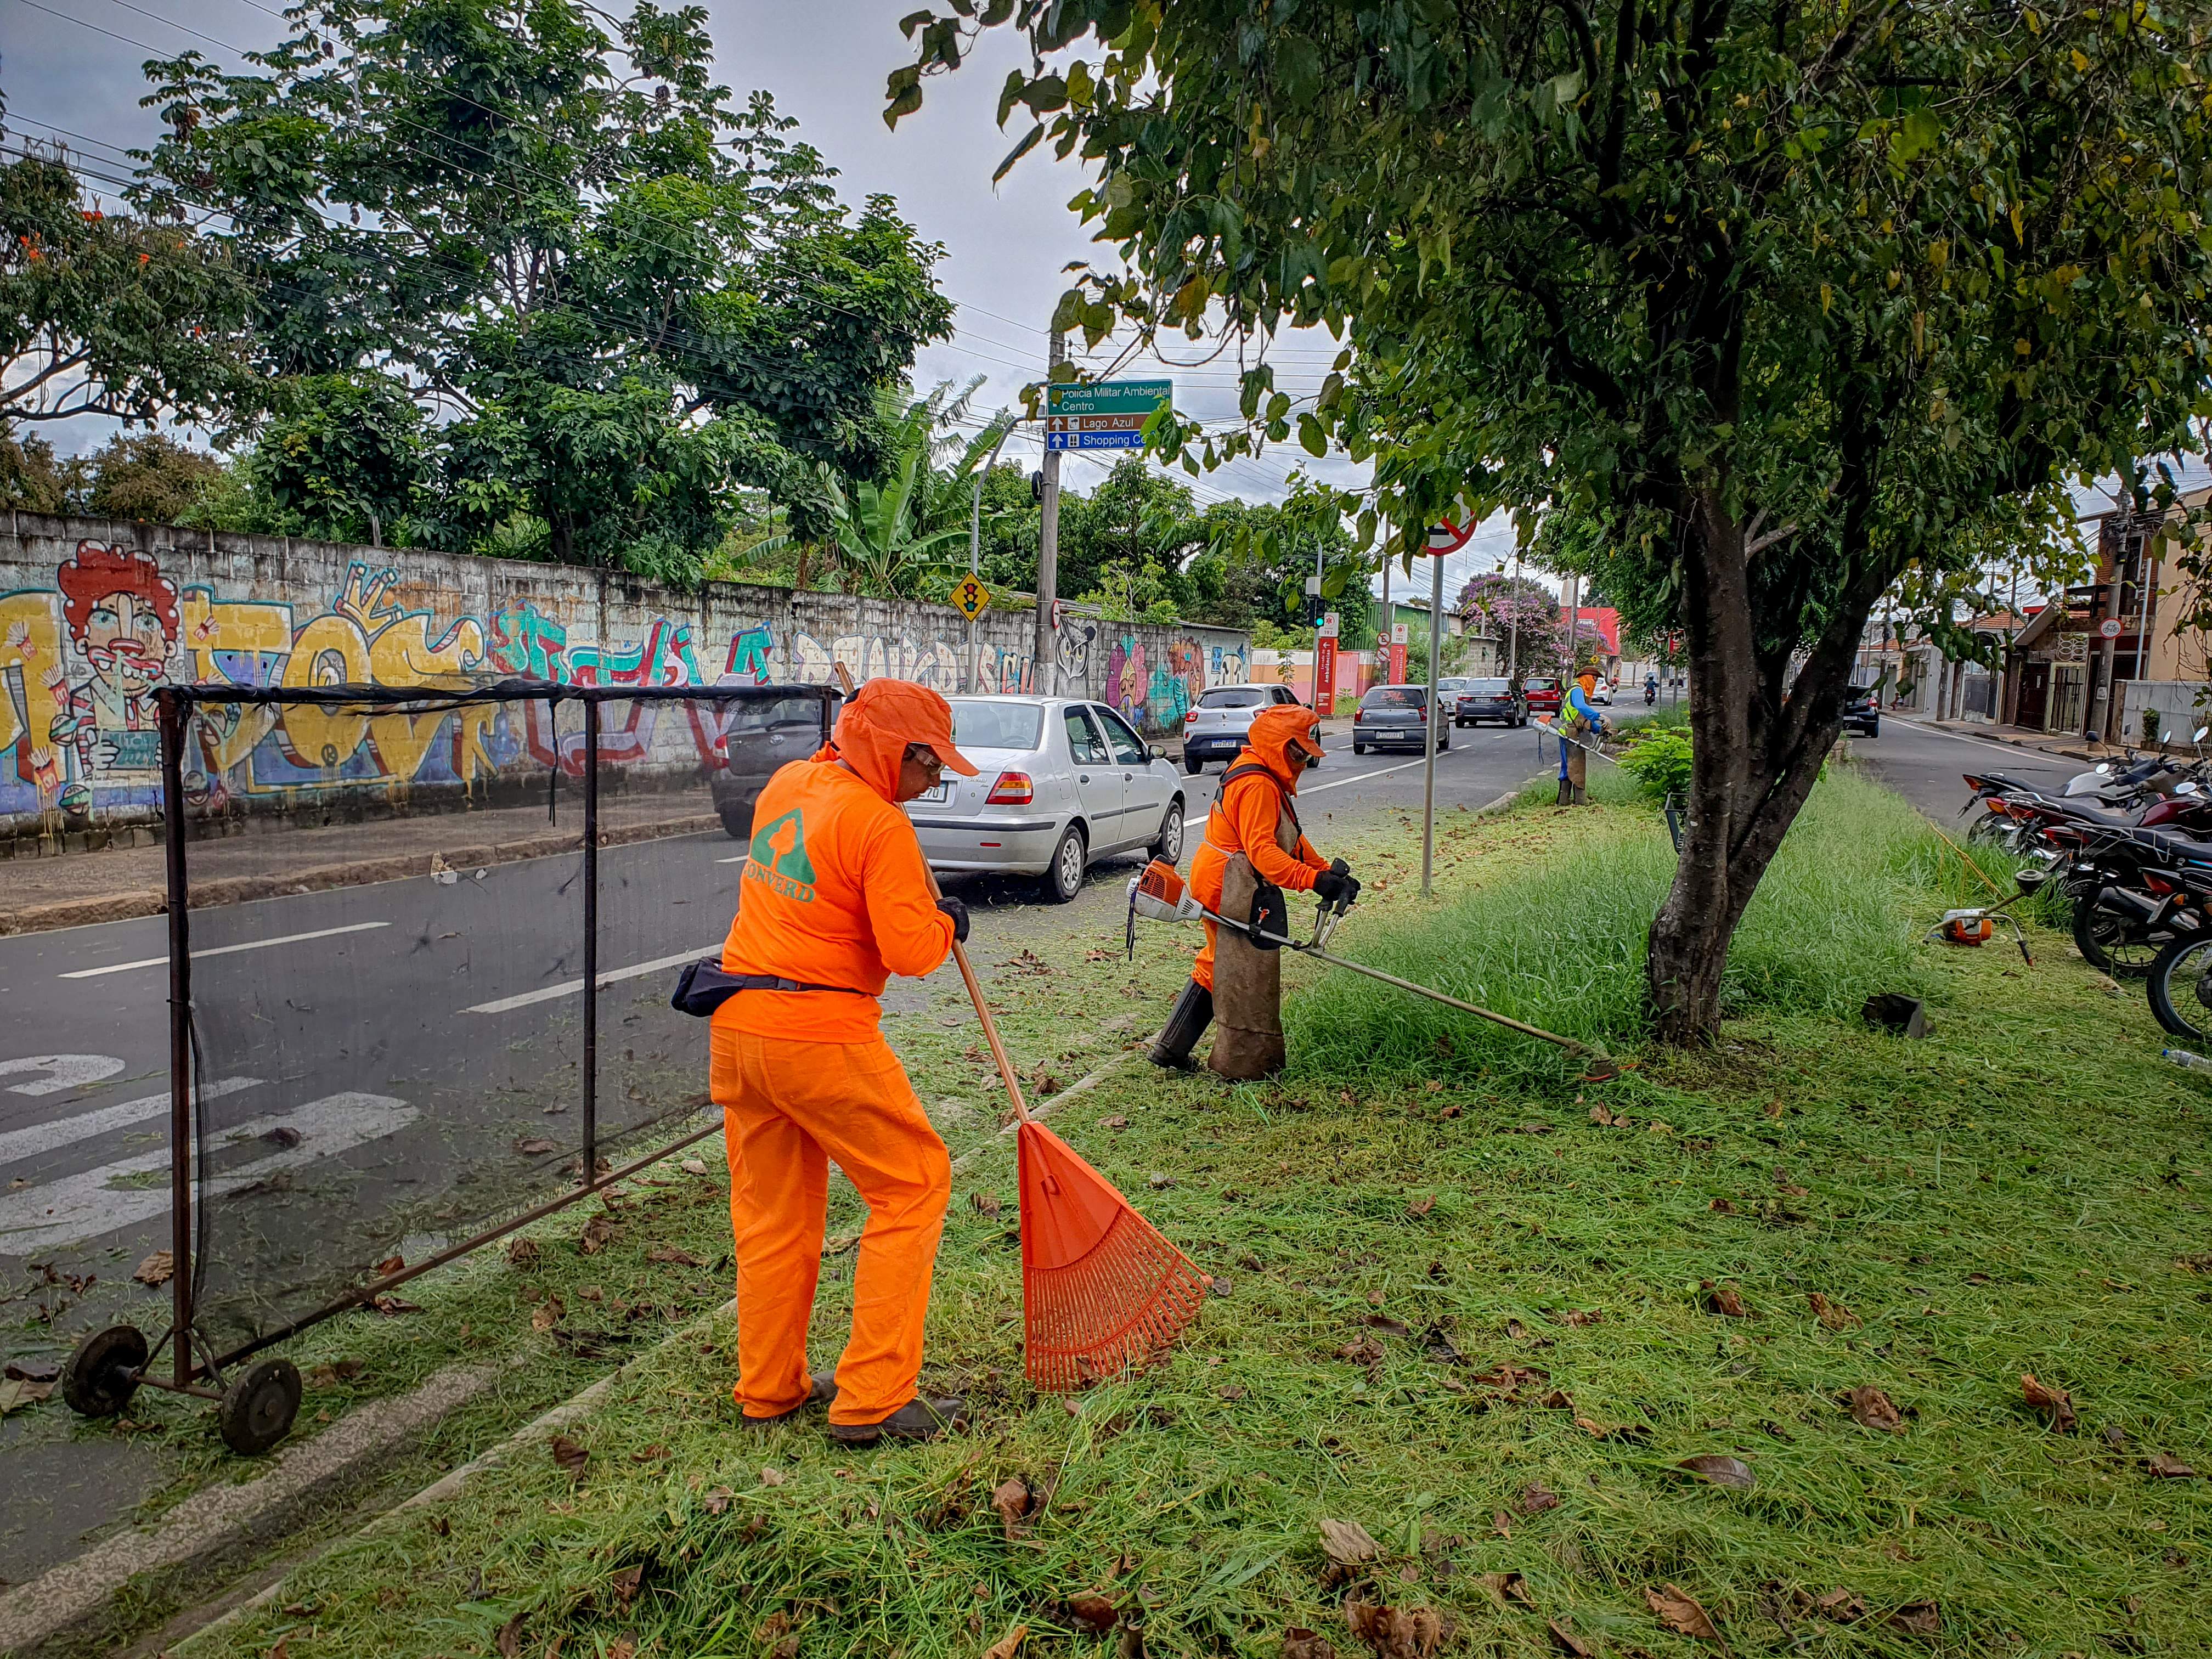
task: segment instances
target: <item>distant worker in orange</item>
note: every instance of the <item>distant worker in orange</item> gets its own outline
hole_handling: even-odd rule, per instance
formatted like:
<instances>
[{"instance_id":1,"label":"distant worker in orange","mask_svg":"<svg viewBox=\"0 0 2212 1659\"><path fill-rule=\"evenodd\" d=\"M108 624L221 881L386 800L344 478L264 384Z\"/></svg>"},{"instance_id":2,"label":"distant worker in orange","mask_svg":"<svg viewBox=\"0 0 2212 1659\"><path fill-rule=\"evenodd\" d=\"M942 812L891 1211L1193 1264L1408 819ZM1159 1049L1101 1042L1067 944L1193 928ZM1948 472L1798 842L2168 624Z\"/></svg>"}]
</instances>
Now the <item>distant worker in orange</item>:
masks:
<instances>
[{"instance_id":1,"label":"distant worker in orange","mask_svg":"<svg viewBox=\"0 0 2212 1659\"><path fill-rule=\"evenodd\" d=\"M1254 718L1243 748L1224 774L1201 846L1191 862L1190 890L1204 905L1234 921L1249 917L1267 884L1290 891L1311 891L1329 902L1351 901L1360 889L1343 860L1326 861L1304 836L1294 801L1299 775L1320 763L1322 752L1313 712L1299 704L1271 706ZM1209 1057L1209 1068L1230 1079L1255 1079L1280 1069L1285 1058L1280 1025L1279 951L1257 947L1243 934L1207 921L1205 946L1193 963L1192 975L1148 1057L1159 1066L1188 1067L1194 1045L1218 1013L1220 1027Z\"/></svg>"},{"instance_id":2,"label":"distant worker in orange","mask_svg":"<svg viewBox=\"0 0 2212 1659\"><path fill-rule=\"evenodd\" d=\"M879 996L891 973L919 977L937 969L969 928L961 901L937 897L911 823L898 806L936 784L944 768L970 776L976 769L954 746L950 706L935 691L905 682L873 679L846 703L829 745L776 771L758 796L738 914L726 939L721 967L747 983L714 1012L711 1030L711 1096L724 1109L737 1273L739 1378L733 1392L749 1423L777 1423L826 1402L830 1436L847 1443L933 1437L958 1410L958 1402L917 1398L925 1318L950 1188L949 1156L879 1029ZM870 1209L858 1249L851 1336L832 1379L810 1373L805 1348L825 1228L828 1163L835 1160Z\"/></svg>"}]
</instances>

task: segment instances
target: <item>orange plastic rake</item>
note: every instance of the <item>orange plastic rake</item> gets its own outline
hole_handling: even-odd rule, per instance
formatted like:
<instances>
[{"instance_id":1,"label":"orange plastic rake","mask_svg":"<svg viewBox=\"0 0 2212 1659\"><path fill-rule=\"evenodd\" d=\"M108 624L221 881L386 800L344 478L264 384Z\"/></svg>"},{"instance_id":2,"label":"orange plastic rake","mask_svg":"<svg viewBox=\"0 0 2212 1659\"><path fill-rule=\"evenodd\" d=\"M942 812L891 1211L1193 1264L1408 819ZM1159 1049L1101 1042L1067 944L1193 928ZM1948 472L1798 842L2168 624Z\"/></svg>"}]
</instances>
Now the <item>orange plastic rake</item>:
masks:
<instances>
[{"instance_id":1,"label":"orange plastic rake","mask_svg":"<svg viewBox=\"0 0 2212 1659\"><path fill-rule=\"evenodd\" d=\"M1026 1372L1034 1387L1047 1392L1069 1391L1139 1364L1167 1346L1200 1314L1211 1279L1154 1228L1096 1170L1030 1113L963 947L956 942L953 953L1018 1117L1017 1139Z\"/></svg>"}]
</instances>

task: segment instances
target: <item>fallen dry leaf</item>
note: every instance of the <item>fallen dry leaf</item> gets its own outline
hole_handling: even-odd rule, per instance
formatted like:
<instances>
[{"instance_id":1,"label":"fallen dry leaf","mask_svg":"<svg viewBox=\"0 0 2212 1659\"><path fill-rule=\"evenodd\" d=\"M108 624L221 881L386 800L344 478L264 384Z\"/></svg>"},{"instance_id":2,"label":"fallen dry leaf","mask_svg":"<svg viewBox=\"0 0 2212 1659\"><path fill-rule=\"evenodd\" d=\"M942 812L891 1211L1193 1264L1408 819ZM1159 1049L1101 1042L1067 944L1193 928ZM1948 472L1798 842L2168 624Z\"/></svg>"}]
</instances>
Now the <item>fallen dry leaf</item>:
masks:
<instances>
[{"instance_id":1,"label":"fallen dry leaf","mask_svg":"<svg viewBox=\"0 0 2212 1659\"><path fill-rule=\"evenodd\" d=\"M616 1230L615 1222L611 1215L602 1212L594 1215L586 1222L579 1237L578 1248L580 1254L588 1255L597 1253L612 1240Z\"/></svg>"},{"instance_id":2,"label":"fallen dry leaf","mask_svg":"<svg viewBox=\"0 0 2212 1659\"><path fill-rule=\"evenodd\" d=\"M537 1266L540 1256L540 1249L537 1243L528 1238L515 1238L508 1244L506 1254L509 1265L519 1269L526 1269Z\"/></svg>"},{"instance_id":3,"label":"fallen dry leaf","mask_svg":"<svg viewBox=\"0 0 2212 1659\"><path fill-rule=\"evenodd\" d=\"M645 1569L640 1563L614 1573L609 1582L617 1601L619 1611L626 1612L635 1597L641 1583Z\"/></svg>"},{"instance_id":4,"label":"fallen dry leaf","mask_svg":"<svg viewBox=\"0 0 2212 1659\"><path fill-rule=\"evenodd\" d=\"M726 1486L718 1486L702 1493L702 1503L710 1515L719 1516L726 1511L735 1495L732 1490Z\"/></svg>"},{"instance_id":5,"label":"fallen dry leaf","mask_svg":"<svg viewBox=\"0 0 2212 1659\"><path fill-rule=\"evenodd\" d=\"M1279 1659L1336 1659L1337 1650L1328 1639L1305 1627L1291 1626L1283 1632Z\"/></svg>"},{"instance_id":6,"label":"fallen dry leaf","mask_svg":"<svg viewBox=\"0 0 2212 1659\"><path fill-rule=\"evenodd\" d=\"M57 1387L58 1383L8 1380L0 1382L0 1417L31 1405L42 1402L51 1397Z\"/></svg>"},{"instance_id":7,"label":"fallen dry leaf","mask_svg":"<svg viewBox=\"0 0 2212 1659\"><path fill-rule=\"evenodd\" d=\"M1938 1605L1931 1601L1919 1601L1907 1604L1889 1614L1885 1622L1893 1629L1901 1633L1918 1637L1932 1637L1940 1633L1942 1626Z\"/></svg>"},{"instance_id":8,"label":"fallen dry leaf","mask_svg":"<svg viewBox=\"0 0 2212 1659\"><path fill-rule=\"evenodd\" d=\"M1847 1408L1853 1419L1863 1426L1890 1433L1904 1433L1905 1426L1901 1413L1884 1390L1872 1384L1862 1384L1853 1389L1847 1398Z\"/></svg>"},{"instance_id":9,"label":"fallen dry leaf","mask_svg":"<svg viewBox=\"0 0 2212 1659\"><path fill-rule=\"evenodd\" d=\"M134 1280L148 1286L159 1286L168 1282L173 1277L174 1268L173 1253L167 1250L156 1250L148 1255L138 1265L132 1275Z\"/></svg>"},{"instance_id":10,"label":"fallen dry leaf","mask_svg":"<svg viewBox=\"0 0 2212 1659\"><path fill-rule=\"evenodd\" d=\"M1820 1292L1808 1292L1808 1303L1823 1327L1832 1331L1840 1331L1860 1326L1863 1322L1859 1316L1842 1304L1834 1301Z\"/></svg>"},{"instance_id":11,"label":"fallen dry leaf","mask_svg":"<svg viewBox=\"0 0 2212 1659\"><path fill-rule=\"evenodd\" d=\"M997 1217L1001 1212L1001 1201L994 1193L986 1192L973 1192L970 1196L970 1204L977 1212L987 1218Z\"/></svg>"},{"instance_id":12,"label":"fallen dry leaf","mask_svg":"<svg viewBox=\"0 0 2212 1659\"><path fill-rule=\"evenodd\" d=\"M1527 1587L1523 1575L1517 1571L1486 1571L1482 1577L1485 1586L1501 1607L1515 1602L1532 1607L1536 1605L1533 1595Z\"/></svg>"},{"instance_id":13,"label":"fallen dry leaf","mask_svg":"<svg viewBox=\"0 0 2212 1659\"><path fill-rule=\"evenodd\" d=\"M2155 1478L2179 1479L2194 1478L2196 1471L2171 1455L2160 1450L2153 1453L2145 1461L2145 1468L2148 1474Z\"/></svg>"},{"instance_id":14,"label":"fallen dry leaf","mask_svg":"<svg viewBox=\"0 0 2212 1659\"><path fill-rule=\"evenodd\" d=\"M1433 1195L1425 1195L1411 1202L1407 1212L1408 1217L1416 1218L1426 1215L1434 1208L1436 1200Z\"/></svg>"},{"instance_id":15,"label":"fallen dry leaf","mask_svg":"<svg viewBox=\"0 0 2212 1659\"><path fill-rule=\"evenodd\" d=\"M1516 1506L1523 1515L1533 1516L1559 1506L1561 1500L1557 1495L1540 1483L1531 1482L1523 1488L1516 1502Z\"/></svg>"},{"instance_id":16,"label":"fallen dry leaf","mask_svg":"<svg viewBox=\"0 0 2212 1659\"><path fill-rule=\"evenodd\" d=\"M1840 1623L1856 1623L1865 1616L1867 1609L1863 1598L1846 1589L1838 1588L1814 1600L1812 1607L1824 1618Z\"/></svg>"},{"instance_id":17,"label":"fallen dry leaf","mask_svg":"<svg viewBox=\"0 0 2212 1659\"><path fill-rule=\"evenodd\" d=\"M694 1267L702 1267L705 1264L682 1249L671 1245L659 1245L648 1251L646 1258L648 1262L679 1265Z\"/></svg>"},{"instance_id":18,"label":"fallen dry leaf","mask_svg":"<svg viewBox=\"0 0 2212 1659\"><path fill-rule=\"evenodd\" d=\"M1753 1470L1741 1460L1730 1455L1711 1454L1692 1456L1680 1461L1675 1467L1716 1485L1734 1490L1750 1491L1755 1486L1756 1478Z\"/></svg>"},{"instance_id":19,"label":"fallen dry leaf","mask_svg":"<svg viewBox=\"0 0 2212 1659\"><path fill-rule=\"evenodd\" d=\"M1006 1538L1011 1540L1022 1537L1026 1530L1024 1523L1036 1505L1036 1491L1026 1476L1017 1474L999 1485L993 1492L992 1505L1000 1516Z\"/></svg>"},{"instance_id":20,"label":"fallen dry leaf","mask_svg":"<svg viewBox=\"0 0 2212 1659\"><path fill-rule=\"evenodd\" d=\"M531 1322L533 1330L541 1333L550 1330L565 1317L565 1305L559 1296L549 1296L545 1301L538 1305L532 1312Z\"/></svg>"},{"instance_id":21,"label":"fallen dry leaf","mask_svg":"<svg viewBox=\"0 0 2212 1659\"><path fill-rule=\"evenodd\" d=\"M636 1644L634 1638L624 1635L617 1638L606 1648L606 1659L633 1659L636 1650ZM796 1648L793 1644L787 1650L781 1644L772 1656L772 1659L795 1659Z\"/></svg>"},{"instance_id":22,"label":"fallen dry leaf","mask_svg":"<svg viewBox=\"0 0 2212 1659\"><path fill-rule=\"evenodd\" d=\"M1727 1317L1747 1319L1754 1316L1734 1285L1723 1284L1713 1285L1706 1285L1709 1309L1714 1313Z\"/></svg>"},{"instance_id":23,"label":"fallen dry leaf","mask_svg":"<svg viewBox=\"0 0 2212 1659\"><path fill-rule=\"evenodd\" d=\"M312 1386L319 1388L332 1387L358 1376L364 1370L364 1362L355 1358L315 1364L307 1371L306 1380Z\"/></svg>"},{"instance_id":24,"label":"fallen dry leaf","mask_svg":"<svg viewBox=\"0 0 2212 1659\"><path fill-rule=\"evenodd\" d=\"M375 1277L383 1278L403 1271L406 1266L404 1257L397 1253L379 1261L374 1270Z\"/></svg>"},{"instance_id":25,"label":"fallen dry leaf","mask_svg":"<svg viewBox=\"0 0 2212 1659\"><path fill-rule=\"evenodd\" d=\"M779 1487L785 1483L787 1477L784 1472L771 1466L763 1466L759 1474L759 1480L763 1485L771 1487Z\"/></svg>"},{"instance_id":26,"label":"fallen dry leaf","mask_svg":"<svg viewBox=\"0 0 2212 1659\"><path fill-rule=\"evenodd\" d=\"M1115 1115L1097 1120L1101 1127L1114 1130L1120 1130L1127 1127L1128 1120L1125 1115Z\"/></svg>"},{"instance_id":27,"label":"fallen dry leaf","mask_svg":"<svg viewBox=\"0 0 2212 1659\"><path fill-rule=\"evenodd\" d=\"M1022 1646L1028 1633L1026 1625L1016 1625L997 1643L986 1650L982 1659L1013 1659Z\"/></svg>"},{"instance_id":28,"label":"fallen dry leaf","mask_svg":"<svg viewBox=\"0 0 2212 1659\"><path fill-rule=\"evenodd\" d=\"M371 1304L376 1311L388 1317L422 1310L420 1305L392 1293L381 1293L374 1297Z\"/></svg>"},{"instance_id":29,"label":"fallen dry leaf","mask_svg":"<svg viewBox=\"0 0 2212 1659\"><path fill-rule=\"evenodd\" d=\"M669 1455L668 1448L665 1444L654 1443L629 1455L633 1462L645 1463L666 1458Z\"/></svg>"},{"instance_id":30,"label":"fallen dry leaf","mask_svg":"<svg viewBox=\"0 0 2212 1659\"><path fill-rule=\"evenodd\" d=\"M1354 1601L1346 1603L1346 1621L1353 1635L1370 1647L1382 1659L1430 1659L1437 1651L1442 1638L1442 1620L1435 1610L1427 1607L1403 1609Z\"/></svg>"},{"instance_id":31,"label":"fallen dry leaf","mask_svg":"<svg viewBox=\"0 0 2212 1659\"><path fill-rule=\"evenodd\" d=\"M692 1157L680 1161L679 1167L684 1173L694 1176L703 1176L708 1173L708 1166L704 1161Z\"/></svg>"},{"instance_id":32,"label":"fallen dry leaf","mask_svg":"<svg viewBox=\"0 0 2212 1659\"><path fill-rule=\"evenodd\" d=\"M1565 1627L1559 1620L1547 1620L1547 1628L1553 1639L1562 1651L1578 1659L1593 1659L1597 1650Z\"/></svg>"},{"instance_id":33,"label":"fallen dry leaf","mask_svg":"<svg viewBox=\"0 0 2212 1659\"><path fill-rule=\"evenodd\" d=\"M516 1139L513 1143L514 1152L525 1156L538 1156L556 1152L559 1149L557 1143L551 1139L541 1137Z\"/></svg>"},{"instance_id":34,"label":"fallen dry leaf","mask_svg":"<svg viewBox=\"0 0 2212 1659\"><path fill-rule=\"evenodd\" d=\"M1330 1559L1346 1567L1357 1566L1380 1558L1381 1547L1359 1522L1323 1518L1319 1523L1322 1546Z\"/></svg>"},{"instance_id":35,"label":"fallen dry leaf","mask_svg":"<svg viewBox=\"0 0 2212 1659\"><path fill-rule=\"evenodd\" d=\"M1378 1364L1385 1357L1385 1350L1371 1338L1363 1338L1358 1341L1340 1346L1335 1352L1335 1358L1359 1365Z\"/></svg>"},{"instance_id":36,"label":"fallen dry leaf","mask_svg":"<svg viewBox=\"0 0 2212 1659\"><path fill-rule=\"evenodd\" d=\"M1737 1213L1736 1206L1726 1197L1717 1197L1710 1201L1709 1209L1714 1212L1723 1214L1733 1214Z\"/></svg>"},{"instance_id":37,"label":"fallen dry leaf","mask_svg":"<svg viewBox=\"0 0 2212 1659\"><path fill-rule=\"evenodd\" d=\"M1572 1328L1585 1328L1601 1322L1604 1317L1601 1313L1589 1310L1570 1310L1564 1315L1564 1322Z\"/></svg>"},{"instance_id":38,"label":"fallen dry leaf","mask_svg":"<svg viewBox=\"0 0 2212 1659\"><path fill-rule=\"evenodd\" d=\"M1411 1336L1411 1328L1405 1323L1388 1315L1375 1313L1366 1316L1365 1322L1370 1327L1393 1335Z\"/></svg>"},{"instance_id":39,"label":"fallen dry leaf","mask_svg":"<svg viewBox=\"0 0 2212 1659\"><path fill-rule=\"evenodd\" d=\"M1501 1538L1509 1540L1511 1536L1511 1523L1510 1516L1503 1510L1494 1511L1492 1524L1493 1532Z\"/></svg>"},{"instance_id":40,"label":"fallen dry leaf","mask_svg":"<svg viewBox=\"0 0 2212 1659\"><path fill-rule=\"evenodd\" d=\"M1705 1611L1695 1599L1670 1582L1659 1589L1647 1589L1644 1593L1647 1603L1661 1622L1674 1632L1697 1638L1721 1642L1720 1633Z\"/></svg>"},{"instance_id":41,"label":"fallen dry leaf","mask_svg":"<svg viewBox=\"0 0 2212 1659\"><path fill-rule=\"evenodd\" d=\"M501 1659L519 1659L522 1652L521 1632L526 1613L519 1612L498 1629L495 1639L496 1650Z\"/></svg>"},{"instance_id":42,"label":"fallen dry leaf","mask_svg":"<svg viewBox=\"0 0 2212 1659\"><path fill-rule=\"evenodd\" d=\"M2021 1379L2025 1402L2030 1407L2044 1413L2058 1432L2071 1432L2078 1423L2069 1392L2041 1383L2032 1373L2025 1373Z\"/></svg>"},{"instance_id":43,"label":"fallen dry leaf","mask_svg":"<svg viewBox=\"0 0 2212 1659\"><path fill-rule=\"evenodd\" d=\"M580 1478L588 1461L589 1451L578 1442L565 1435L556 1433L549 1441L550 1453L556 1465L574 1478Z\"/></svg>"},{"instance_id":44,"label":"fallen dry leaf","mask_svg":"<svg viewBox=\"0 0 2212 1659\"><path fill-rule=\"evenodd\" d=\"M1378 1308L1382 1304L1384 1298L1384 1292L1379 1288L1371 1289L1367 1294L1366 1300L1370 1306Z\"/></svg>"},{"instance_id":45,"label":"fallen dry leaf","mask_svg":"<svg viewBox=\"0 0 2212 1659\"><path fill-rule=\"evenodd\" d=\"M1071 1619L1079 1626L1095 1632L1102 1632L1112 1629L1118 1621L1119 1613L1114 1602L1107 1596L1096 1591L1085 1591L1069 1597L1066 1605Z\"/></svg>"}]
</instances>

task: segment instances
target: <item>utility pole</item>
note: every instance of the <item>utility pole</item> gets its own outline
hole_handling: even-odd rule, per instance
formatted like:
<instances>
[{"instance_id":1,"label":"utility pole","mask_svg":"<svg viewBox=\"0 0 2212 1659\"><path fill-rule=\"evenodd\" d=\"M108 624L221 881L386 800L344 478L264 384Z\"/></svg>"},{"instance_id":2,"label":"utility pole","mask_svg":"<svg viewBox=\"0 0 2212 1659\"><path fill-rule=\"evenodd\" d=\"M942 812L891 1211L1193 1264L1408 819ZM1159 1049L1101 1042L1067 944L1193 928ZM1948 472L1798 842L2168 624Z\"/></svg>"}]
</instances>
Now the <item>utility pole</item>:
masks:
<instances>
[{"instance_id":1,"label":"utility pole","mask_svg":"<svg viewBox=\"0 0 2212 1659\"><path fill-rule=\"evenodd\" d=\"M1513 589L1507 596L1509 612L1509 682L1516 685L1518 679L1517 654L1517 592L1522 576L1522 563L1520 552L1516 550L1514 563Z\"/></svg>"},{"instance_id":2,"label":"utility pole","mask_svg":"<svg viewBox=\"0 0 2212 1659\"><path fill-rule=\"evenodd\" d=\"M1060 495L1060 452L1050 447L1049 437L1041 467L1043 479L1031 691L1039 696L1058 695L1055 621ZM1066 360L1065 334L1055 328L1049 335L1048 368L1056 368ZM1048 369L1048 387L1052 383Z\"/></svg>"},{"instance_id":3,"label":"utility pole","mask_svg":"<svg viewBox=\"0 0 2212 1659\"><path fill-rule=\"evenodd\" d=\"M1429 622L1429 654L1425 696L1425 754L1421 893L1425 898L1431 895L1433 857L1433 832L1436 755L1441 712L1437 699L1442 627L1442 605L1444 555L1436 552L1433 560Z\"/></svg>"},{"instance_id":4,"label":"utility pole","mask_svg":"<svg viewBox=\"0 0 2212 1659\"><path fill-rule=\"evenodd\" d=\"M997 464L1005 442L1012 429L1013 422L1010 421L997 440L988 460L976 474L971 503L969 574L980 576L980 501L985 482ZM970 618L967 625L969 657L967 688L972 693L980 691L980 657L976 620Z\"/></svg>"}]
</instances>

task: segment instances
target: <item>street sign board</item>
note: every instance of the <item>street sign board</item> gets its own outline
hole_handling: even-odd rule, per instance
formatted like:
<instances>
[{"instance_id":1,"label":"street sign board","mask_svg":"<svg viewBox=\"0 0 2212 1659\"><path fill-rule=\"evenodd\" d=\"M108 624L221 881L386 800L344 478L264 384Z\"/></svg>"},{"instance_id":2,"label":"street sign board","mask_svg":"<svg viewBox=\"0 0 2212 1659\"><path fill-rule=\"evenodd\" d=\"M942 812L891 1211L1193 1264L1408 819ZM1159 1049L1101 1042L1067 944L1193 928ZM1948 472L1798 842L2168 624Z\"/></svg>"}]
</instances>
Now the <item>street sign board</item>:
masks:
<instances>
[{"instance_id":1,"label":"street sign board","mask_svg":"<svg viewBox=\"0 0 2212 1659\"><path fill-rule=\"evenodd\" d=\"M2124 630L2124 625L2118 618L2107 618L2100 623L2099 631L2102 637L2108 640L2118 638Z\"/></svg>"},{"instance_id":2,"label":"street sign board","mask_svg":"<svg viewBox=\"0 0 2212 1659\"><path fill-rule=\"evenodd\" d=\"M1142 426L1157 410L1172 403L1173 383L1166 379L1057 385L1048 387L1045 442L1048 450L1140 449L1143 446Z\"/></svg>"},{"instance_id":3,"label":"street sign board","mask_svg":"<svg viewBox=\"0 0 2212 1659\"><path fill-rule=\"evenodd\" d=\"M992 597L988 588L973 574L962 577L953 586L951 601L970 622L975 620L989 604Z\"/></svg>"},{"instance_id":4,"label":"street sign board","mask_svg":"<svg viewBox=\"0 0 2212 1659\"><path fill-rule=\"evenodd\" d=\"M1457 520L1448 518L1430 528L1426 541L1426 550L1431 555L1443 556L1457 551L1466 545L1473 535L1474 527L1471 521L1463 527Z\"/></svg>"}]
</instances>

